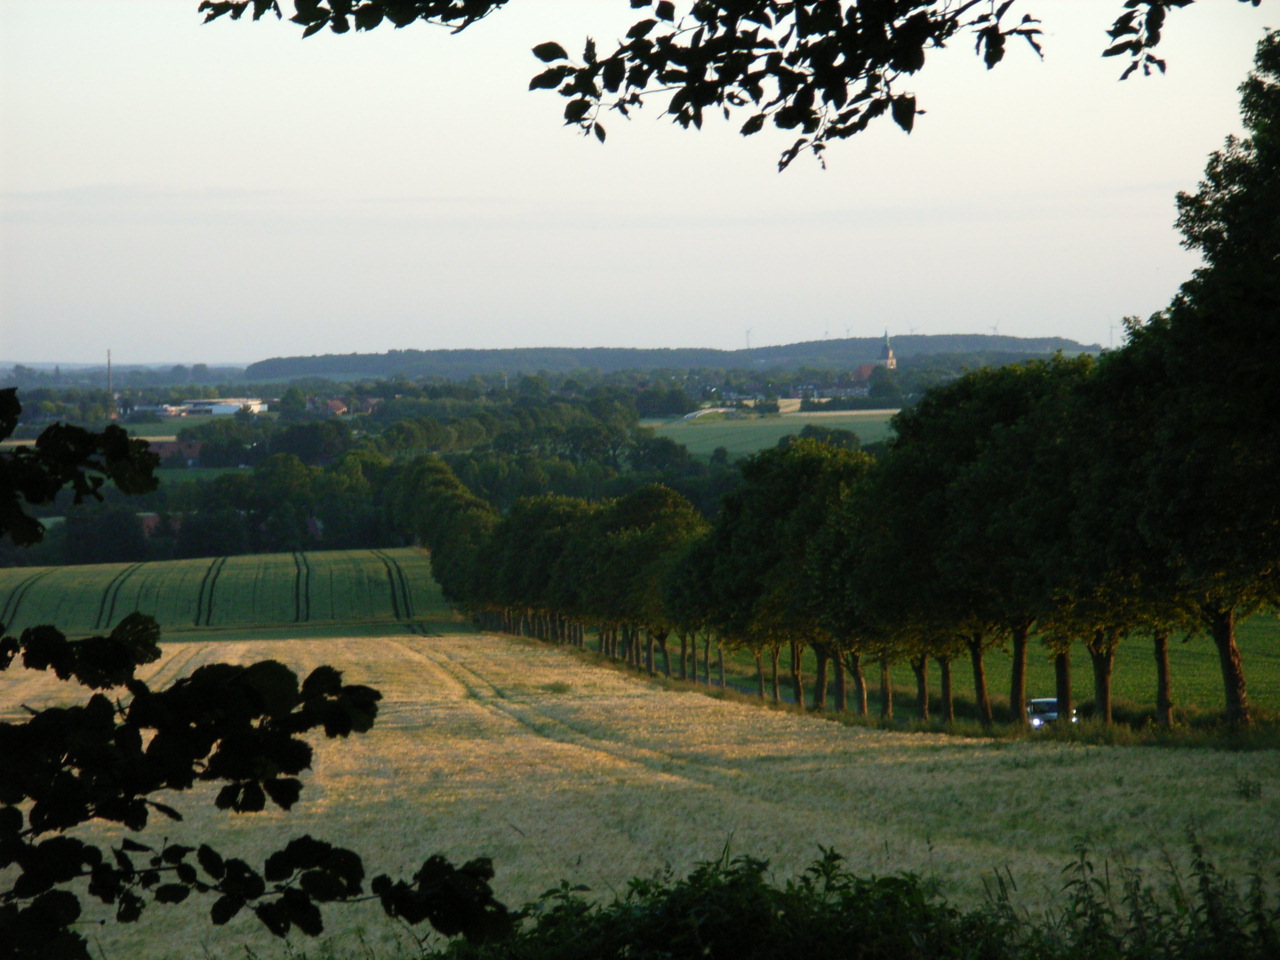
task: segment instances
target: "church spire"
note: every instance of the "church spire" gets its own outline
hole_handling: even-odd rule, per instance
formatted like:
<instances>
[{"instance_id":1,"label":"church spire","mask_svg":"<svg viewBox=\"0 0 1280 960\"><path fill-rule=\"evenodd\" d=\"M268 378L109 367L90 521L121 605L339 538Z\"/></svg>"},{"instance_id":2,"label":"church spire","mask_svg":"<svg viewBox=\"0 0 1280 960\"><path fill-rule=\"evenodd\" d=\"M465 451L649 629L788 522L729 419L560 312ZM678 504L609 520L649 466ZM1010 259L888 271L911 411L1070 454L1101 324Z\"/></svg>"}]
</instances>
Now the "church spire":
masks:
<instances>
[{"instance_id":1,"label":"church spire","mask_svg":"<svg viewBox=\"0 0 1280 960\"><path fill-rule=\"evenodd\" d=\"M886 327L884 338L884 343L877 363L878 365L890 370L896 369L897 363L891 344L887 329Z\"/></svg>"}]
</instances>

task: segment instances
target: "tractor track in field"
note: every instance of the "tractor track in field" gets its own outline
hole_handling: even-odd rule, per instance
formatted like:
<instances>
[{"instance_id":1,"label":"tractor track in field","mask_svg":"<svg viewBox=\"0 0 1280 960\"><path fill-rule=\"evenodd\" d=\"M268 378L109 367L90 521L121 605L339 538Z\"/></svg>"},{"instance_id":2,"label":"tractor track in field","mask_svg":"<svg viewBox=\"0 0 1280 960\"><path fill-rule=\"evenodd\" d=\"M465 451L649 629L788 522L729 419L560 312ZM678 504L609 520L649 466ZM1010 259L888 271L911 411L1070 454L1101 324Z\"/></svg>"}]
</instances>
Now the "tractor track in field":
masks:
<instances>
[{"instance_id":1,"label":"tractor track in field","mask_svg":"<svg viewBox=\"0 0 1280 960\"><path fill-rule=\"evenodd\" d=\"M146 676L145 681L153 689L169 685L179 678L187 676L192 672L186 669L188 665L194 663L195 667L219 661L217 657L211 658L204 656L208 645L200 643L182 643L174 652L163 657L153 672Z\"/></svg>"},{"instance_id":2,"label":"tractor track in field","mask_svg":"<svg viewBox=\"0 0 1280 960\"><path fill-rule=\"evenodd\" d=\"M412 592L407 576L398 560L383 552L384 556L393 567L401 586L403 601L407 619L413 618L416 614L414 607Z\"/></svg>"},{"instance_id":3,"label":"tractor track in field","mask_svg":"<svg viewBox=\"0 0 1280 960\"><path fill-rule=\"evenodd\" d=\"M94 628L99 630L104 629L109 625L114 615L116 604L121 590L126 580L144 564L140 562L130 565L115 575L104 590Z\"/></svg>"},{"instance_id":4,"label":"tractor track in field","mask_svg":"<svg viewBox=\"0 0 1280 960\"><path fill-rule=\"evenodd\" d=\"M196 614L194 621L194 626L210 626L212 620L214 591L218 577L226 563L228 558L224 556L212 560L202 579L197 599Z\"/></svg>"},{"instance_id":5,"label":"tractor track in field","mask_svg":"<svg viewBox=\"0 0 1280 960\"><path fill-rule=\"evenodd\" d=\"M612 739L579 727L540 709L532 703L509 698L482 675L445 651L435 647L418 649L399 642L408 655L430 662L461 688L463 694L485 711L524 727L537 737L644 769L653 774L678 780L695 787L750 794L754 802L762 802L759 796L751 792L742 770L732 766L709 763L705 758L686 759L623 739Z\"/></svg>"},{"instance_id":6,"label":"tractor track in field","mask_svg":"<svg viewBox=\"0 0 1280 960\"><path fill-rule=\"evenodd\" d=\"M311 620L310 603L311 568L304 552L297 552L293 555L296 569L295 586L295 623L305 623Z\"/></svg>"},{"instance_id":7,"label":"tractor track in field","mask_svg":"<svg viewBox=\"0 0 1280 960\"><path fill-rule=\"evenodd\" d=\"M11 590L6 600L3 610L0 610L0 625L6 629L12 624L27 593L34 584L44 577L52 573L57 568L47 568L42 571L30 575Z\"/></svg>"},{"instance_id":8,"label":"tractor track in field","mask_svg":"<svg viewBox=\"0 0 1280 960\"><path fill-rule=\"evenodd\" d=\"M374 550L370 552L382 562L386 570L390 591L393 615L398 620L407 620L413 617L413 613L411 595L408 583L403 571L398 562L381 550Z\"/></svg>"}]
</instances>

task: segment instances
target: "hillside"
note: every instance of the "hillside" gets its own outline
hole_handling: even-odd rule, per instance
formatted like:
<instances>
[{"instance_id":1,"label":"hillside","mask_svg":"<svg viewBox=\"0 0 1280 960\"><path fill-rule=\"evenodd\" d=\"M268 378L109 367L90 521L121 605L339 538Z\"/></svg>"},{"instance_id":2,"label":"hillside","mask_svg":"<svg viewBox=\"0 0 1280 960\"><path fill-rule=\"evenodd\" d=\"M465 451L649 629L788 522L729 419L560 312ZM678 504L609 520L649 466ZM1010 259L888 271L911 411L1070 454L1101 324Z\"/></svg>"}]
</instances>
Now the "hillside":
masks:
<instances>
[{"instance_id":1,"label":"hillside","mask_svg":"<svg viewBox=\"0 0 1280 960\"><path fill-rule=\"evenodd\" d=\"M343 379L366 377L446 378L457 379L478 375L543 371L553 373L589 369L605 372L644 369L686 370L700 368L728 370L773 369L794 370L805 366L818 369L846 369L876 360L883 345L883 338L870 337L824 340L738 350L699 348L650 349L626 348L535 348L428 350L397 350L379 354L330 354L317 356L272 358L251 364L244 373L250 380L286 380L310 376ZM1099 351L1101 347L1058 337L1028 338L973 334L911 335L891 338L896 357L905 361L932 355L966 354L978 357L998 354L1001 358L1043 356L1059 351L1070 354Z\"/></svg>"}]
</instances>

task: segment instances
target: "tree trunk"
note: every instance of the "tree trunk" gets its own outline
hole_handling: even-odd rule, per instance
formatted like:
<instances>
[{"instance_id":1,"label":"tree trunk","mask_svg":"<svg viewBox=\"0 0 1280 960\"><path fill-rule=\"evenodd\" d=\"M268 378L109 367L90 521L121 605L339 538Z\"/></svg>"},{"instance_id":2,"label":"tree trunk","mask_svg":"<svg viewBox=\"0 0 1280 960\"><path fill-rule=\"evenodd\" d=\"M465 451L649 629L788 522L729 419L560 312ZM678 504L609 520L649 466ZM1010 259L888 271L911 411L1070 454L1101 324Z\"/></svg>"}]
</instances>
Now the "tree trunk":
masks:
<instances>
[{"instance_id":1,"label":"tree trunk","mask_svg":"<svg viewBox=\"0 0 1280 960\"><path fill-rule=\"evenodd\" d=\"M827 703L828 665L830 657L827 647L823 644L815 644L814 648L816 659L816 664L814 686L814 701L813 708L815 712L825 712Z\"/></svg>"},{"instance_id":2,"label":"tree trunk","mask_svg":"<svg viewBox=\"0 0 1280 960\"><path fill-rule=\"evenodd\" d=\"M772 702L776 704L780 702L779 663L780 649L777 644L771 644L770 648L771 658L771 686Z\"/></svg>"},{"instance_id":3,"label":"tree trunk","mask_svg":"<svg viewBox=\"0 0 1280 960\"><path fill-rule=\"evenodd\" d=\"M929 707L928 674L927 667L929 662L926 654L911 660L910 665L916 681L917 716L922 721L929 721Z\"/></svg>"},{"instance_id":4,"label":"tree trunk","mask_svg":"<svg viewBox=\"0 0 1280 960\"><path fill-rule=\"evenodd\" d=\"M1112 707L1111 684L1115 651L1115 644L1100 632L1088 647L1093 669L1095 716L1108 726L1112 723Z\"/></svg>"},{"instance_id":5,"label":"tree trunk","mask_svg":"<svg viewBox=\"0 0 1280 960\"><path fill-rule=\"evenodd\" d=\"M646 651L647 661L647 671L650 676L656 675L656 641L652 631L646 631L647 637L647 647Z\"/></svg>"},{"instance_id":6,"label":"tree trunk","mask_svg":"<svg viewBox=\"0 0 1280 960\"><path fill-rule=\"evenodd\" d=\"M1055 692L1059 722L1070 723L1074 706L1072 700L1070 652L1066 650L1056 654L1054 658L1055 674Z\"/></svg>"},{"instance_id":7,"label":"tree trunk","mask_svg":"<svg viewBox=\"0 0 1280 960\"><path fill-rule=\"evenodd\" d=\"M790 643L790 672L793 690L794 701L802 711L806 708L803 687L803 673L802 656L804 644L793 639Z\"/></svg>"},{"instance_id":8,"label":"tree trunk","mask_svg":"<svg viewBox=\"0 0 1280 960\"><path fill-rule=\"evenodd\" d=\"M941 697L943 710L944 722L949 724L954 723L955 717L951 660L949 656L935 658L939 667L940 677Z\"/></svg>"},{"instance_id":9,"label":"tree trunk","mask_svg":"<svg viewBox=\"0 0 1280 960\"><path fill-rule=\"evenodd\" d=\"M704 635L703 646L703 657L704 679L705 685L711 687L710 660L710 653L711 635L709 631Z\"/></svg>"},{"instance_id":10,"label":"tree trunk","mask_svg":"<svg viewBox=\"0 0 1280 960\"><path fill-rule=\"evenodd\" d=\"M980 723L984 726L990 726L993 722L992 707L987 683L984 658L982 635L975 634L965 640L969 650L974 681L975 697L975 704L978 711Z\"/></svg>"},{"instance_id":11,"label":"tree trunk","mask_svg":"<svg viewBox=\"0 0 1280 960\"><path fill-rule=\"evenodd\" d=\"M1025 727L1029 722L1026 711L1026 678L1029 624L1024 626L1020 624L1012 629L1012 659L1010 685L1010 708L1013 714L1013 724Z\"/></svg>"},{"instance_id":12,"label":"tree trunk","mask_svg":"<svg viewBox=\"0 0 1280 960\"><path fill-rule=\"evenodd\" d=\"M880 666L880 684L881 706L880 714L882 719L891 719L893 715L892 688L888 659L881 658L879 662Z\"/></svg>"},{"instance_id":13,"label":"tree trunk","mask_svg":"<svg viewBox=\"0 0 1280 960\"><path fill-rule=\"evenodd\" d=\"M688 678L687 666L688 654L688 636L686 632L680 631L679 635L680 643L679 670L679 679L685 682Z\"/></svg>"},{"instance_id":14,"label":"tree trunk","mask_svg":"<svg viewBox=\"0 0 1280 960\"><path fill-rule=\"evenodd\" d=\"M718 683L721 690L725 689L726 684L723 646L722 642L717 641L716 650L717 648L717 659Z\"/></svg>"},{"instance_id":15,"label":"tree trunk","mask_svg":"<svg viewBox=\"0 0 1280 960\"><path fill-rule=\"evenodd\" d=\"M1233 725L1246 726L1251 723L1242 658L1235 640L1235 607L1227 608L1206 608L1203 613L1209 623L1213 640L1218 651L1224 685L1225 703L1225 717L1228 723Z\"/></svg>"},{"instance_id":16,"label":"tree trunk","mask_svg":"<svg viewBox=\"0 0 1280 960\"><path fill-rule=\"evenodd\" d=\"M865 675L863 670L860 653L852 652L847 655L846 665L853 677L857 704L857 715L861 717L867 717L869 713L868 704L868 693Z\"/></svg>"},{"instance_id":17,"label":"tree trunk","mask_svg":"<svg viewBox=\"0 0 1280 960\"><path fill-rule=\"evenodd\" d=\"M1171 727L1173 722L1172 710L1173 706L1169 654L1169 633L1166 629L1155 632L1153 640L1157 679L1156 700L1157 721L1166 728Z\"/></svg>"},{"instance_id":18,"label":"tree trunk","mask_svg":"<svg viewBox=\"0 0 1280 960\"><path fill-rule=\"evenodd\" d=\"M659 649L663 658L663 671L666 678L670 679L672 675L668 645L669 631L661 631L656 637Z\"/></svg>"},{"instance_id":19,"label":"tree trunk","mask_svg":"<svg viewBox=\"0 0 1280 960\"><path fill-rule=\"evenodd\" d=\"M838 713L845 713L848 707L846 671L842 656L837 653L833 658L833 665L835 684L835 708Z\"/></svg>"},{"instance_id":20,"label":"tree trunk","mask_svg":"<svg viewBox=\"0 0 1280 960\"><path fill-rule=\"evenodd\" d=\"M757 647L752 650L757 667L758 691L758 696L761 701L765 700L766 695L764 669L762 651Z\"/></svg>"}]
</instances>

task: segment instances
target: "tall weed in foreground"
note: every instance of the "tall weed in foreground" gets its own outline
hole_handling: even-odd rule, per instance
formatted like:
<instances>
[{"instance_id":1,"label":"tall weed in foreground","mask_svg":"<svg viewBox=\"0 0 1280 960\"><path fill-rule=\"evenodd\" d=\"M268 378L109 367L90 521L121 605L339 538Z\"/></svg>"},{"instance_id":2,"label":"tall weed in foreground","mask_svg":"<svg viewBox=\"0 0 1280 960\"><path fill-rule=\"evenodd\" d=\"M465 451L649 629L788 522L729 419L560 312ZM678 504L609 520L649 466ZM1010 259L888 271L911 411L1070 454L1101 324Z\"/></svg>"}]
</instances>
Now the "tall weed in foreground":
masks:
<instances>
[{"instance_id":1,"label":"tall weed in foreground","mask_svg":"<svg viewBox=\"0 0 1280 960\"><path fill-rule=\"evenodd\" d=\"M930 882L912 874L857 878L845 869L840 855L828 850L798 878L778 884L769 879L767 863L747 856L700 864L684 879L667 874L632 881L625 894L606 904L585 899L586 888L566 882L524 909L522 926L512 939L489 945L456 942L423 956L453 960L696 960L900 960L1220 960L1272 960L1280 955L1280 903L1275 882L1256 865L1243 888L1219 873L1195 837L1190 838L1191 865L1184 871L1169 857L1166 877L1155 887L1138 872L1096 865L1083 845L1063 872L1062 906L1046 916L1035 917L1018 908L1016 885L1009 870L995 876L986 904L965 912L947 902Z\"/></svg>"}]
</instances>

